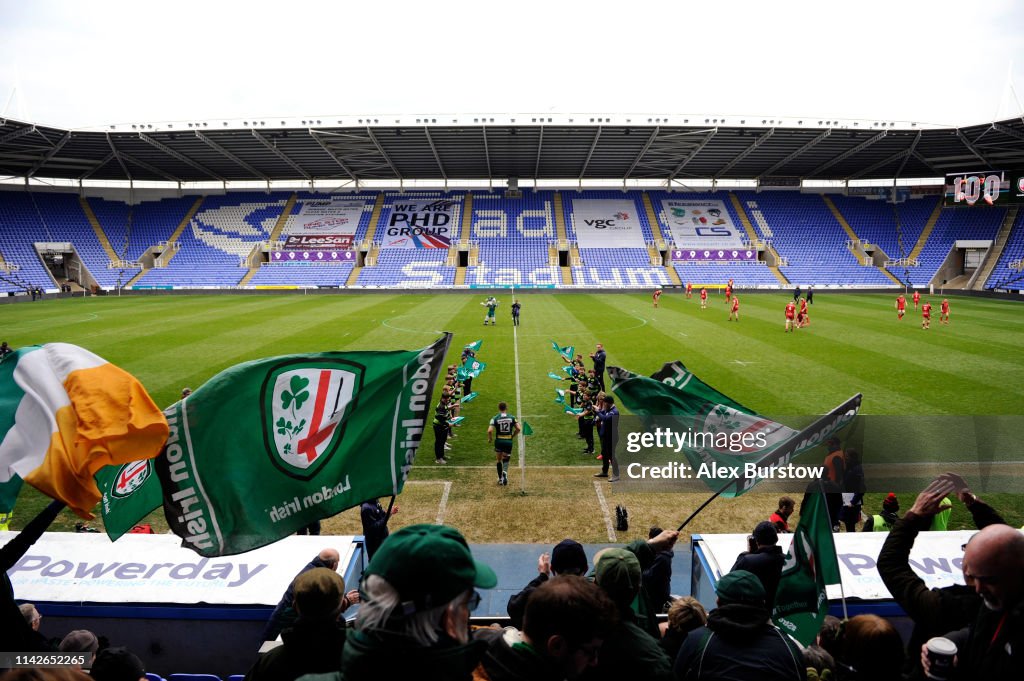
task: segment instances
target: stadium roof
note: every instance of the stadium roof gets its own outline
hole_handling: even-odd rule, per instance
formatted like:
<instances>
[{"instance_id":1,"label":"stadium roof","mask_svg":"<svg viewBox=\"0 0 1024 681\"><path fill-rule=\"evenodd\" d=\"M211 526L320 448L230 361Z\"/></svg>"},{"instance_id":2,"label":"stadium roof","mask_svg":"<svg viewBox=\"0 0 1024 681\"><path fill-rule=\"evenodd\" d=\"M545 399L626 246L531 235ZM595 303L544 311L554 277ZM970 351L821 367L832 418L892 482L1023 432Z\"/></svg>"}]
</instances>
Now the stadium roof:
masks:
<instances>
[{"instance_id":1,"label":"stadium roof","mask_svg":"<svg viewBox=\"0 0 1024 681\"><path fill-rule=\"evenodd\" d=\"M340 122L313 120L267 126L265 121L214 124L207 122L112 127L108 130L69 130L0 118L0 175L78 180L204 182L318 180L350 182L438 179L446 181L517 178L541 180L640 180L685 182L687 178L759 179L761 184L794 184L799 180L855 180L938 177L950 172L1024 168L1024 118L957 128L927 128L909 124L809 120L763 121L758 124L711 119L646 118L642 124L616 118L471 117L473 125L433 118L402 119L391 126L371 118Z\"/></svg>"}]
</instances>

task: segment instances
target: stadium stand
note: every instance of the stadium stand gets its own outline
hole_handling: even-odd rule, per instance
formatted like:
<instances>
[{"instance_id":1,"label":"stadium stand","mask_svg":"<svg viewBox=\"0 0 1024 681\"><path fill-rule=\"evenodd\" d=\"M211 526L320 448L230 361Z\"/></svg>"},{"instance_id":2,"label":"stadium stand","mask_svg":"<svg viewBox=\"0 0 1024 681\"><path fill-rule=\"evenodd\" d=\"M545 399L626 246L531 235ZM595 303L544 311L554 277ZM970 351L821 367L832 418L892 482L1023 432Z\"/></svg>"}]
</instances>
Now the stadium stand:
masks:
<instances>
[{"instance_id":1,"label":"stadium stand","mask_svg":"<svg viewBox=\"0 0 1024 681\"><path fill-rule=\"evenodd\" d=\"M998 231L1007 212L1003 208L981 209L974 210L962 208L944 208L933 230L918 257L918 266L910 270L911 283L915 286L927 286L945 260L957 240L993 240Z\"/></svg>"},{"instance_id":2,"label":"stadium stand","mask_svg":"<svg viewBox=\"0 0 1024 681\"><path fill-rule=\"evenodd\" d=\"M875 245L882 249L891 261L908 257L921 234L927 221L940 197L926 197L915 199L909 199L896 205L882 200L864 197L851 197L836 195L831 198L835 204L862 242ZM900 223L897 231L897 218Z\"/></svg>"},{"instance_id":3,"label":"stadium stand","mask_svg":"<svg viewBox=\"0 0 1024 681\"><path fill-rule=\"evenodd\" d=\"M40 197L44 204L40 206L35 194L24 192L5 192L0 193L0 253L8 265L18 267L12 271L0 271L0 291L5 293L24 291L32 286L48 290L56 290L56 282L44 266L34 246L39 241L56 242L60 240L61 231L55 223L51 227L47 202Z\"/></svg>"},{"instance_id":4,"label":"stadium stand","mask_svg":"<svg viewBox=\"0 0 1024 681\"><path fill-rule=\"evenodd\" d=\"M469 240L478 247L477 264L467 268L466 283L471 286L500 285L539 285L556 284L559 280L558 268L550 263L550 246L556 240L553 196L551 192L524 192L522 198L512 199L489 193L474 194L473 213Z\"/></svg>"},{"instance_id":5,"label":"stadium stand","mask_svg":"<svg viewBox=\"0 0 1024 681\"><path fill-rule=\"evenodd\" d=\"M985 283L985 289L993 289L1004 288L1014 290L1024 290L1024 211L1019 211L999 260Z\"/></svg>"}]
</instances>

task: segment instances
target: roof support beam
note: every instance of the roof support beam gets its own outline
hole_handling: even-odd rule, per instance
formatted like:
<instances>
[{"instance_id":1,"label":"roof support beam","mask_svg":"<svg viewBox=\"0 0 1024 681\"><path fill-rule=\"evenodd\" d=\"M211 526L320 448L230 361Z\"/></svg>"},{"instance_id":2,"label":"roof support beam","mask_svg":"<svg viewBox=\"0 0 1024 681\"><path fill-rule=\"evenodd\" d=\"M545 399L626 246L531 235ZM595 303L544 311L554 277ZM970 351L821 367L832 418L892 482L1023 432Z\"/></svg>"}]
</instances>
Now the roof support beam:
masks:
<instances>
[{"instance_id":1,"label":"roof support beam","mask_svg":"<svg viewBox=\"0 0 1024 681\"><path fill-rule=\"evenodd\" d=\"M133 182L133 176L123 161L119 152L115 146L109 133L106 133L105 136L109 146L129 182Z\"/></svg>"},{"instance_id":2,"label":"roof support beam","mask_svg":"<svg viewBox=\"0 0 1024 681\"><path fill-rule=\"evenodd\" d=\"M1005 135L1024 140L1024 134L1016 130L1009 128L998 123L992 123L991 128Z\"/></svg>"},{"instance_id":3,"label":"roof support beam","mask_svg":"<svg viewBox=\"0 0 1024 681\"><path fill-rule=\"evenodd\" d=\"M487 176L489 183L493 180L493 175L490 157L487 136L487 127L483 125L481 129L482 133L484 154L487 170Z\"/></svg>"},{"instance_id":4,"label":"roof support beam","mask_svg":"<svg viewBox=\"0 0 1024 681\"><path fill-rule=\"evenodd\" d=\"M313 178L287 155L277 148L276 144L267 139L254 129L251 133L261 144L273 153L280 159L299 173L308 181L312 182Z\"/></svg>"},{"instance_id":5,"label":"roof support beam","mask_svg":"<svg viewBox=\"0 0 1024 681\"><path fill-rule=\"evenodd\" d=\"M771 137L774 133L776 129L772 128L760 136L749 146L743 151L738 154L727 164L723 167L714 175L714 180L722 176Z\"/></svg>"},{"instance_id":6,"label":"roof support beam","mask_svg":"<svg viewBox=\"0 0 1024 681\"><path fill-rule=\"evenodd\" d=\"M150 137L141 131L138 135L140 139L178 160L208 176L213 178L223 183L227 183L227 179L208 169L177 151Z\"/></svg>"},{"instance_id":7,"label":"roof support beam","mask_svg":"<svg viewBox=\"0 0 1024 681\"><path fill-rule=\"evenodd\" d=\"M980 160L991 168L994 167L967 137L963 133L960 129L956 129L956 134L957 136L968 150Z\"/></svg>"},{"instance_id":8,"label":"roof support beam","mask_svg":"<svg viewBox=\"0 0 1024 681\"><path fill-rule=\"evenodd\" d=\"M63 146L71 139L71 132L67 131L64 135L43 157L32 166L26 174L26 177L30 178L41 168L58 153Z\"/></svg>"},{"instance_id":9,"label":"roof support beam","mask_svg":"<svg viewBox=\"0 0 1024 681\"><path fill-rule=\"evenodd\" d=\"M443 179L447 182L448 178L436 147L431 137L430 132L428 127L424 127L424 131L428 144L430 147L440 172Z\"/></svg>"},{"instance_id":10,"label":"roof support beam","mask_svg":"<svg viewBox=\"0 0 1024 681\"><path fill-rule=\"evenodd\" d=\"M922 131L918 130L905 158L896 172L894 176L896 179L900 177L907 163L916 149L916 147L920 141L922 136Z\"/></svg>"},{"instance_id":11,"label":"roof support beam","mask_svg":"<svg viewBox=\"0 0 1024 681\"><path fill-rule=\"evenodd\" d=\"M397 179L402 180L404 179L401 173L400 173L378 141L371 128L367 127L366 130L368 136L384 160L391 169Z\"/></svg>"},{"instance_id":12,"label":"roof support beam","mask_svg":"<svg viewBox=\"0 0 1024 681\"><path fill-rule=\"evenodd\" d=\"M0 145L36 131L36 126L32 125L11 132L1 137L0 138Z\"/></svg>"},{"instance_id":13,"label":"roof support beam","mask_svg":"<svg viewBox=\"0 0 1024 681\"><path fill-rule=\"evenodd\" d=\"M775 172L784 167L792 161L822 141L829 137L832 133L832 129L828 128L812 140L793 152L770 168L761 173L757 178L759 180L763 177L771 176Z\"/></svg>"},{"instance_id":14,"label":"roof support beam","mask_svg":"<svg viewBox=\"0 0 1024 681\"><path fill-rule=\"evenodd\" d=\"M174 176L161 169L151 165L141 160L123 152L118 152L119 157L132 163L156 175L158 175L170 181L181 183L183 180L179 177Z\"/></svg>"},{"instance_id":15,"label":"roof support beam","mask_svg":"<svg viewBox=\"0 0 1024 681\"><path fill-rule=\"evenodd\" d=\"M819 173L832 166L862 151L887 136L888 131L882 131L869 139L823 164L806 174L805 177L812 178Z\"/></svg>"},{"instance_id":16,"label":"roof support beam","mask_svg":"<svg viewBox=\"0 0 1024 681\"><path fill-rule=\"evenodd\" d=\"M912 151L911 154L929 168L929 170L938 176L944 176L944 172L933 165L931 161L916 151Z\"/></svg>"},{"instance_id":17,"label":"roof support beam","mask_svg":"<svg viewBox=\"0 0 1024 681\"><path fill-rule=\"evenodd\" d=\"M712 139L718 133L718 128L716 127L709 130L706 136L679 164L670 174L668 178L670 184L683 169Z\"/></svg>"},{"instance_id":18,"label":"roof support beam","mask_svg":"<svg viewBox=\"0 0 1024 681\"><path fill-rule=\"evenodd\" d=\"M104 166L116 157L116 152L111 152L102 160L78 178L79 181L87 179L94 173Z\"/></svg>"},{"instance_id":19,"label":"roof support beam","mask_svg":"<svg viewBox=\"0 0 1024 681\"><path fill-rule=\"evenodd\" d=\"M597 126L596 131L586 158L582 166L578 176L578 181L582 181L593 155L599 142L603 130L603 126Z\"/></svg>"},{"instance_id":20,"label":"roof support beam","mask_svg":"<svg viewBox=\"0 0 1024 681\"><path fill-rule=\"evenodd\" d=\"M246 162L205 135L200 130L195 130L194 133L197 138L209 146L253 175L261 178L266 182L270 181L270 177L261 172Z\"/></svg>"},{"instance_id":21,"label":"roof support beam","mask_svg":"<svg viewBox=\"0 0 1024 681\"><path fill-rule=\"evenodd\" d=\"M313 138L321 147L342 169L354 182L358 183L359 179L356 175L338 155L325 143L316 130L310 130L310 133Z\"/></svg>"},{"instance_id":22,"label":"roof support beam","mask_svg":"<svg viewBox=\"0 0 1024 681\"><path fill-rule=\"evenodd\" d=\"M629 179L633 171L640 162L656 139L659 133L660 126L656 126L649 136L646 142L632 163L624 174L624 179Z\"/></svg>"},{"instance_id":23,"label":"roof support beam","mask_svg":"<svg viewBox=\"0 0 1024 681\"><path fill-rule=\"evenodd\" d=\"M539 135L537 151L535 162L535 170L533 176L535 180L539 175L539 169L542 156L544 130L544 126L541 126L539 130Z\"/></svg>"}]
</instances>

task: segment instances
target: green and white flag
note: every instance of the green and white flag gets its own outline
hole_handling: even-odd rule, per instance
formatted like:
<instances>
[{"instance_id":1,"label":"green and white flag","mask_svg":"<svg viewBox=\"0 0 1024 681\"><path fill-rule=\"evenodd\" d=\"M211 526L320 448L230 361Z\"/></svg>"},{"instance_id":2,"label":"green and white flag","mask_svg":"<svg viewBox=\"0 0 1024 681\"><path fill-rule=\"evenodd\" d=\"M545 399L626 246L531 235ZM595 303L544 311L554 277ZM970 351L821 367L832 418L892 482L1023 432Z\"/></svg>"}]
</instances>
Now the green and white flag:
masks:
<instances>
[{"instance_id":1,"label":"green and white flag","mask_svg":"<svg viewBox=\"0 0 1024 681\"><path fill-rule=\"evenodd\" d=\"M478 393L475 391L463 396L460 400L461 403L467 403L472 401L478 397Z\"/></svg>"},{"instance_id":2,"label":"green and white flag","mask_svg":"<svg viewBox=\"0 0 1024 681\"><path fill-rule=\"evenodd\" d=\"M172 530L183 539L183 545L207 557L237 554L267 545L316 520L329 517L371 498L400 494L411 468L430 412L432 389L442 369L451 334L447 334L430 346L416 351L331 352L275 357L243 363L224 371L164 412L171 428L165 449L154 463L163 489L164 512Z\"/></svg>"},{"instance_id":3,"label":"green and white flag","mask_svg":"<svg viewBox=\"0 0 1024 681\"><path fill-rule=\"evenodd\" d=\"M548 372L548 377L553 379L556 380L561 381L565 380L564 378L552 372Z\"/></svg>"},{"instance_id":4,"label":"green and white flag","mask_svg":"<svg viewBox=\"0 0 1024 681\"><path fill-rule=\"evenodd\" d=\"M457 416L459 417L454 417L449 420L449 425L457 426L461 424L465 420L465 416Z\"/></svg>"},{"instance_id":5,"label":"green and white flag","mask_svg":"<svg viewBox=\"0 0 1024 681\"><path fill-rule=\"evenodd\" d=\"M559 346L557 342L551 341L554 351L558 353L566 362L571 362L574 356L575 350L575 346L565 346L563 347Z\"/></svg>"},{"instance_id":6,"label":"green and white flag","mask_svg":"<svg viewBox=\"0 0 1024 681\"><path fill-rule=\"evenodd\" d=\"M127 533L147 515L160 507L163 502L162 488L155 472L154 462L151 458L116 466L106 466L97 471L94 477L101 495L101 510L105 531L111 541L115 541L123 535Z\"/></svg>"},{"instance_id":7,"label":"green and white flag","mask_svg":"<svg viewBox=\"0 0 1024 681\"><path fill-rule=\"evenodd\" d=\"M828 604L826 584L839 584L841 580L836 552L824 493L809 494L808 502L803 505L799 522L794 531L792 542L783 567L781 579L776 593L772 619L777 626L805 646L813 643L827 614Z\"/></svg>"},{"instance_id":8,"label":"green and white flag","mask_svg":"<svg viewBox=\"0 0 1024 681\"><path fill-rule=\"evenodd\" d=\"M533 435L534 432L531 426L527 422L523 421L522 433L524 437Z\"/></svg>"},{"instance_id":9,"label":"green and white flag","mask_svg":"<svg viewBox=\"0 0 1024 681\"><path fill-rule=\"evenodd\" d=\"M482 344L482 339L468 344L464 346L464 349L468 349L475 353L480 351Z\"/></svg>"},{"instance_id":10,"label":"green and white flag","mask_svg":"<svg viewBox=\"0 0 1024 681\"><path fill-rule=\"evenodd\" d=\"M732 479L731 487L721 489L723 480L713 476L698 475L710 488L726 497L738 496L750 490L763 476L746 476L747 464L753 465L757 473L786 464L801 453L825 442L827 438L853 420L859 410L861 395L857 394L801 431L763 417L700 380L679 361L666 364L650 378L616 367L608 367L613 391L627 409L641 417L648 429L660 427L691 435L690 441L679 448L695 471L708 467L738 469L742 474Z\"/></svg>"},{"instance_id":11,"label":"green and white flag","mask_svg":"<svg viewBox=\"0 0 1024 681\"><path fill-rule=\"evenodd\" d=\"M565 404L565 390L559 389L555 390L557 396L554 400L555 403L561 404Z\"/></svg>"},{"instance_id":12,"label":"green and white flag","mask_svg":"<svg viewBox=\"0 0 1024 681\"><path fill-rule=\"evenodd\" d=\"M484 363L474 359L467 359L463 366L468 376L475 378L479 377L481 372L486 369L487 365Z\"/></svg>"}]
</instances>

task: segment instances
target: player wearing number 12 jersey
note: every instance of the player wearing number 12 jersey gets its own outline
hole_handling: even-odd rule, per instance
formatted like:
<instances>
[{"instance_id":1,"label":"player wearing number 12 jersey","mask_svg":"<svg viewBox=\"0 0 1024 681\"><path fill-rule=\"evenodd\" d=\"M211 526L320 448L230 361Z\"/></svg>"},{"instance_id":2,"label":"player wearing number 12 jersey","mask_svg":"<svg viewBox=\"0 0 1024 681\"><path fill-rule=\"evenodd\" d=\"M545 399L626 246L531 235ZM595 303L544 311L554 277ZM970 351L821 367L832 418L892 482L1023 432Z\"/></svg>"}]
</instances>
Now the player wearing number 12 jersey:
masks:
<instances>
[{"instance_id":1,"label":"player wearing number 12 jersey","mask_svg":"<svg viewBox=\"0 0 1024 681\"><path fill-rule=\"evenodd\" d=\"M488 427L488 442L494 441L495 447L497 472L499 485L507 485L507 472L513 444L513 438L519 433L520 429L516 417L508 412L508 405L504 402L499 402L498 407L499 413L492 418Z\"/></svg>"}]
</instances>

